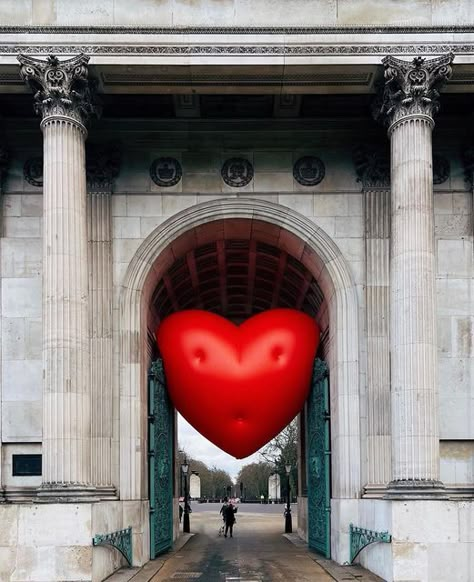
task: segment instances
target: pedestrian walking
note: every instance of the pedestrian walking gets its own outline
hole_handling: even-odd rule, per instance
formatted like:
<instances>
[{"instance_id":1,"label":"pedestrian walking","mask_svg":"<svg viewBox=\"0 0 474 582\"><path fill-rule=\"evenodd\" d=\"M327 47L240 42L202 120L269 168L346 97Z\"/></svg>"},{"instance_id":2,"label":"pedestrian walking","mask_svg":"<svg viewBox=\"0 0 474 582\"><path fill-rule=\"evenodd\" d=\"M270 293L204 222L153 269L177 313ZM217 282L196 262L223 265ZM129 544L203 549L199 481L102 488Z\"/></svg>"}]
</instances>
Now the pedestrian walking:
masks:
<instances>
[{"instance_id":1,"label":"pedestrian walking","mask_svg":"<svg viewBox=\"0 0 474 582\"><path fill-rule=\"evenodd\" d=\"M227 498L224 499L224 503L220 511L222 513L225 527L224 537L227 537L228 532L232 538L233 536L233 527L236 521L235 516L237 509Z\"/></svg>"}]
</instances>

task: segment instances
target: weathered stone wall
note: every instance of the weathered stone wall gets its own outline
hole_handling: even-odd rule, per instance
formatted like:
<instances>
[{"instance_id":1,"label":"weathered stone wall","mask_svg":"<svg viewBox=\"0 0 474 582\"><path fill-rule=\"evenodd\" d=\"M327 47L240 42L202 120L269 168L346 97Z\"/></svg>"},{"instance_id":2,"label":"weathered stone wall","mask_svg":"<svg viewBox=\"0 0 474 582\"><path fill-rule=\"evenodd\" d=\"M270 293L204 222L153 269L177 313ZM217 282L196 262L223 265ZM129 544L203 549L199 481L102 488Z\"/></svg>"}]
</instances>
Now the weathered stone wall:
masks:
<instances>
[{"instance_id":1,"label":"weathered stone wall","mask_svg":"<svg viewBox=\"0 0 474 582\"><path fill-rule=\"evenodd\" d=\"M72 0L9 0L2 2L0 9L0 22L5 25L72 25L77 26L110 25L174 27L191 26L311 26L421 25L465 25L474 23L474 10L470 0L294 0L289 3L282 0L225 0L215 3L204 0L136 0L132 11L127 0L89 0L78 3Z\"/></svg>"},{"instance_id":2,"label":"weathered stone wall","mask_svg":"<svg viewBox=\"0 0 474 582\"><path fill-rule=\"evenodd\" d=\"M2 313L2 442L33 442L41 440L42 430L42 340L41 336L42 294L41 264L42 260L41 222L42 204L42 195L23 193L20 192L3 197L4 230L1 245ZM7 180L6 187L11 190L16 189L14 177Z\"/></svg>"},{"instance_id":3,"label":"weathered stone wall","mask_svg":"<svg viewBox=\"0 0 474 582\"><path fill-rule=\"evenodd\" d=\"M231 197L269 200L289 208L314 221L336 242L348 264L357 289L360 309L360 333L362 485L366 483L367 398L365 377L366 343L365 316L366 256L364 196L354 170L351 153L357 142L356 133L299 132L297 136L279 133L276 141L271 131L261 132L175 135L171 134L148 135L143 144L132 132L124 139L122 167L112 197L114 348L114 397L112 405L114 427L113 484L119 484L119 343L117 325L119 318L119 288L132 257L148 235L171 216L196 204ZM9 490L39 485L39 478L11 477L11 454L39 451L41 442L41 368L41 225L42 203L41 188L30 185L23 177L23 165L28 158L41 153L28 146L29 139L17 138L2 197L4 236L1 243L2 287L2 484ZM447 142L442 153L450 162L450 178L435 187L437 268L441 443L441 477L448 485L472 485L474 471L473 358L474 270L472 260L472 194L464 180L458 142ZM439 542L407 529L411 522L403 512L403 503L372 500L332 499L332 543L334 558L344 563L348 558L348 533L346 525L350 522L377 530L387 529L408 544L370 546L361 557L365 565L388 580L392 575L392 562L409 570L414 562L402 554L422 550L424 563L436 563ZM128 506L106 502L92 511L91 518L98 528L87 526L79 554L87 555L90 534L129 525L123 515ZM293 179L293 161L306 154L318 155L325 164L325 177L316 187L303 187ZM242 189L226 186L220 174L224 160L241 155L253 163L255 175L250 184ZM184 171L180 183L170 188L158 187L148 173L152 161L162 155L178 158ZM469 558L467 521L472 517L472 504L442 506L442 511L454 510L456 522L462 530L449 548L464 561ZM136 522L138 562L146 558L148 538L146 509L142 506ZM112 571L118 564L105 549L93 550L95 580ZM26 563L28 555L18 557L9 538L0 542L0 556L5 555L5 564ZM28 509L17 509L16 519L30 520ZM421 579L433 580L431 571L419 565ZM38 560L39 550L31 548L31 560ZM47 535L39 546L50 547ZM435 147L443 140L438 135Z\"/></svg>"},{"instance_id":4,"label":"weathered stone wall","mask_svg":"<svg viewBox=\"0 0 474 582\"><path fill-rule=\"evenodd\" d=\"M365 320L365 256L363 195L352 165L353 135L330 142L321 136L299 136L297 148L291 139L282 141L281 149L275 148L270 133L245 135L221 134L213 139L196 134L187 139L160 138L160 147L129 146L124 152L121 173L115 184L112 200L114 299L114 322L118 321L118 289L130 260L144 239L162 222L176 213L197 203L227 197L246 197L269 200L289 207L312 220L333 238L350 266L358 291L361 321ZM42 203L41 188L30 185L23 177L23 164L30 157L40 153L18 143L5 183L3 200L4 232L1 249L2 263L2 443L41 443L41 223ZM457 144L453 144L442 154L449 159L451 167L450 179L435 187L436 232L438 259L438 312L441 436L443 440L464 442L474 439L473 348L472 336L473 332L472 196L465 182ZM318 155L325 163L326 176L316 187L303 187L293 179L293 163L298 157L308 153ZM237 155L245 157L254 165L255 177L245 188L233 188L225 184L220 174L224 160ZM172 156L179 160L183 169L182 181L170 188L159 187L150 179L149 169L151 162L159 156ZM457 476L450 467L459 466L459 455L448 445L442 448L442 470L448 484L457 483ZM361 325L361 399L362 447L365 451L365 421L367 414L365 402L365 333ZM462 448L466 475L472 474L473 458L467 454L467 444ZM114 465L115 483L118 475L118 424L115 420L115 444ZM10 448L3 449L4 464L11 464ZM114 365L114 387L118 387L118 365ZM114 362L118 364L118 342L114 341ZM259 149L251 149L254 141L258 141ZM118 405L118 393L115 393L114 408ZM197 152L196 143L204 146ZM13 486L12 479L3 480Z\"/></svg>"}]
</instances>

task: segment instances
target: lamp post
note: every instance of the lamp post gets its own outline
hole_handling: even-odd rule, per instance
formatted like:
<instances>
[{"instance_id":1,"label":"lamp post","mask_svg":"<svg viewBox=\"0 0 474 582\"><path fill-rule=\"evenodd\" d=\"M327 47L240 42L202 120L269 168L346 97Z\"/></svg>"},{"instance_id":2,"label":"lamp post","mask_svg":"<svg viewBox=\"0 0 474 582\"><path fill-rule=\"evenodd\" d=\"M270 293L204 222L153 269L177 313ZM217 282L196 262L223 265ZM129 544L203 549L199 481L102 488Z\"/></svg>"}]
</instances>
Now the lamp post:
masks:
<instances>
[{"instance_id":1,"label":"lamp post","mask_svg":"<svg viewBox=\"0 0 474 582\"><path fill-rule=\"evenodd\" d=\"M292 533L292 517L291 513L290 494L290 482L291 464L286 464L285 467L287 478L287 503L285 511L285 533Z\"/></svg>"},{"instance_id":2,"label":"lamp post","mask_svg":"<svg viewBox=\"0 0 474 582\"><path fill-rule=\"evenodd\" d=\"M187 478L189 469L189 465L185 456L182 464L181 468L184 479L184 505L183 528L183 533L190 533L190 520L189 515L188 492L188 482Z\"/></svg>"}]
</instances>

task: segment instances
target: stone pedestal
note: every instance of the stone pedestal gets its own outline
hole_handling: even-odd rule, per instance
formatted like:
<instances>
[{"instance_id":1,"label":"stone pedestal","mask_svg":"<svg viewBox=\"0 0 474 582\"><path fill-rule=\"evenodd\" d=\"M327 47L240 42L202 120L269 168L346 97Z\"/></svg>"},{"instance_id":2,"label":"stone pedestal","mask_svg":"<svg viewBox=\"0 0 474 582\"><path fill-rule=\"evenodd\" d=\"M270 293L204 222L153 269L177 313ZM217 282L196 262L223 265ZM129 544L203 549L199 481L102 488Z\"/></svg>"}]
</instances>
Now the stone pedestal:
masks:
<instances>
[{"instance_id":1,"label":"stone pedestal","mask_svg":"<svg viewBox=\"0 0 474 582\"><path fill-rule=\"evenodd\" d=\"M87 57L83 55L64 61L51 57L43 61L20 56L22 78L35 89L35 109L42 117L41 126L44 138L43 239L43 373L44 380L43 401L43 484L38 495L61 500L74 500L89 496L93 490L91 483L91 416L89 348L87 246L86 208L85 138L87 134L84 123L92 108L87 77Z\"/></svg>"},{"instance_id":2,"label":"stone pedestal","mask_svg":"<svg viewBox=\"0 0 474 582\"><path fill-rule=\"evenodd\" d=\"M390 319L392 438L392 481L389 487L389 495L411 497L438 494L443 490L439 478L439 439L437 397L437 347L436 343L434 222L432 164L432 141L433 117L438 107L439 88L451 74L452 54L428 61L416 57L411 63L391 57L384 59L386 81L382 111L388 121L391 144L391 246L390 269Z\"/></svg>"}]
</instances>

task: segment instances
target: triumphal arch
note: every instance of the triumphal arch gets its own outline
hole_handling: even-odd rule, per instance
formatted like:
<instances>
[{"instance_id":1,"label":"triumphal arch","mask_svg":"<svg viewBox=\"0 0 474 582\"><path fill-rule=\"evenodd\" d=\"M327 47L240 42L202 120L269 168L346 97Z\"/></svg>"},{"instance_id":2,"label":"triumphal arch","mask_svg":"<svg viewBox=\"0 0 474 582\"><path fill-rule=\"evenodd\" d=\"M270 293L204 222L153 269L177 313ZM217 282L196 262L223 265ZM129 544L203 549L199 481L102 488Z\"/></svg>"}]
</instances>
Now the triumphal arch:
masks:
<instances>
[{"instance_id":1,"label":"triumphal arch","mask_svg":"<svg viewBox=\"0 0 474 582\"><path fill-rule=\"evenodd\" d=\"M174 412L170 407L152 333L164 316L193 306L217 312L237 322L277 305L302 310L316 319L322 331L314 392L300 415L298 532L309 544L341 564L355 559L387 581L468 582L474 570L474 301L473 226L474 154L473 128L474 13L469 0L389 0L195 1L55 0L9 2L0 5L1 378L0 423L0 581L103 580L126 561L141 566L178 536ZM120 542L123 555L100 542ZM360 549L370 535L377 542Z\"/></svg>"}]
</instances>

